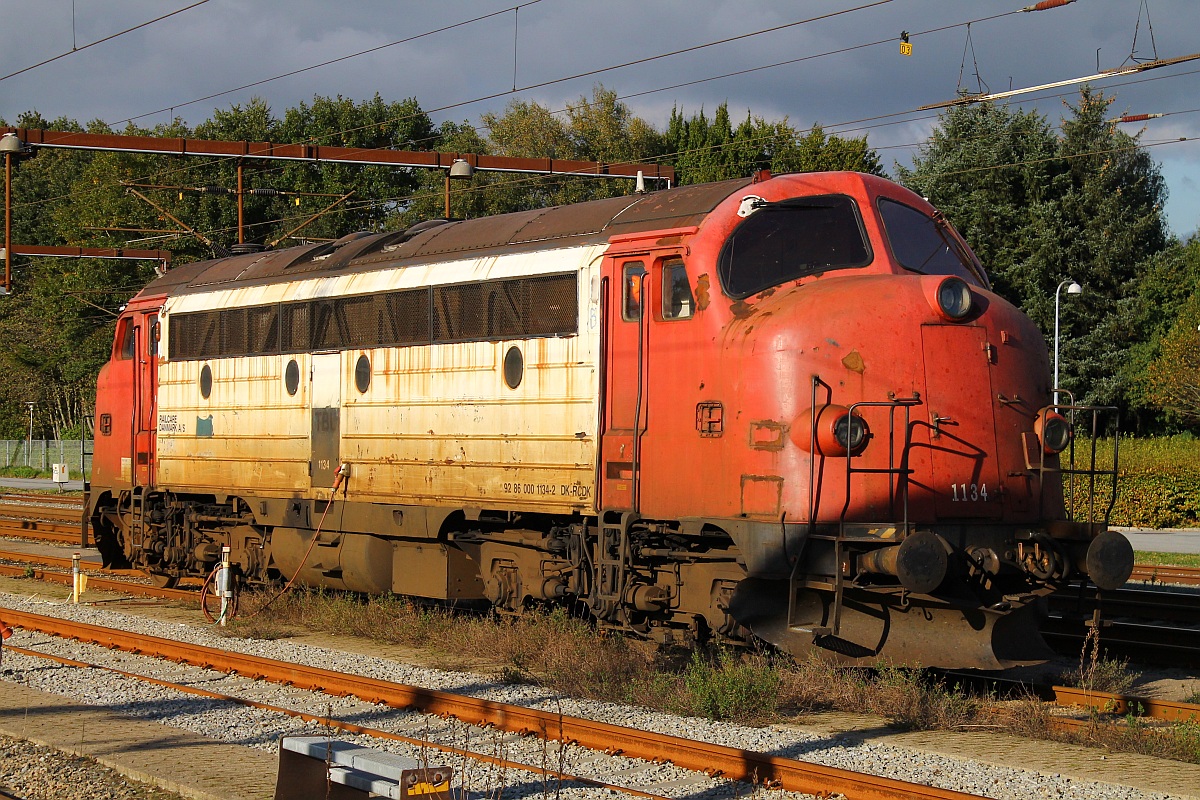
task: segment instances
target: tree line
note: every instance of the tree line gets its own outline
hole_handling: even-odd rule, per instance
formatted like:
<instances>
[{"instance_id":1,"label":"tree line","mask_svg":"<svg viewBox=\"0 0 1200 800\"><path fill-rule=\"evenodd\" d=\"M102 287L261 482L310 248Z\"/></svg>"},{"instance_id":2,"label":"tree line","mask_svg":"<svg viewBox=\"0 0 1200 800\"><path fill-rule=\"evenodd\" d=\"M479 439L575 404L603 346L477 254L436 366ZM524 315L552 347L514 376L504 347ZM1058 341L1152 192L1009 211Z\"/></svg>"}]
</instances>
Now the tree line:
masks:
<instances>
[{"instance_id":1,"label":"tree line","mask_svg":"<svg viewBox=\"0 0 1200 800\"><path fill-rule=\"evenodd\" d=\"M1141 145L1109 120L1112 98L1085 88L1056 127L1041 115L990 103L946 110L909 168L896 165L893 178L931 200L963 233L990 272L996 292L1022 307L1048 334L1053 331L1054 289L1065 279L1080 281L1085 292L1062 303L1062 384L1080 402L1119 405L1126 426L1149 433L1200 427L1200 238L1180 242L1169 236L1163 214L1166 191L1159 169ZM484 113L478 122L433 122L414 97L397 101L318 96L276 115L263 99L215 110L211 118L192 128L177 119L154 127L111 130L106 125L24 113L10 123L20 127L137 135L440 151L607 162L650 162L674 166L680 185L743 177L763 168L777 173L845 169L887 175L878 153L862 138L844 137L747 114L736 122L727 104L689 114L676 108L663 131L637 116L610 90L600 86L559 113L537 103L514 100L500 113ZM232 160L44 149L19 163L13 181L13 242L24 244L170 249L175 266L214 255L206 240L225 246L236 240L236 203L222 191L237 184ZM14 260L14 294L0 303L0 438L20 438L28 432L27 402L35 403L34 436L76 435L90 424L96 373L107 358L117 309L153 277L153 264L92 259L19 259ZM393 230L445 214L441 171L348 165L249 161L243 166L246 187L273 190L244 197L247 240L281 247L363 231ZM630 193L630 181L478 172L468 187L453 186L452 215L475 217ZM203 237L176 232L181 220Z\"/></svg>"}]
</instances>

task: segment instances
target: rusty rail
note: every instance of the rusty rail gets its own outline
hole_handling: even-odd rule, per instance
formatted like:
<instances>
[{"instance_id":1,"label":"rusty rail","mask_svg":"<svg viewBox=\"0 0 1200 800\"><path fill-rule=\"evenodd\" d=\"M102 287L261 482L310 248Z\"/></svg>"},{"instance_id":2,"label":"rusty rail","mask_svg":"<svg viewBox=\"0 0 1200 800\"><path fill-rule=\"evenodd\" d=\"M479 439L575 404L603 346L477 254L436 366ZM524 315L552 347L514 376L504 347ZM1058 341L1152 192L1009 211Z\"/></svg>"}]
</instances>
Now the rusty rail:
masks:
<instances>
[{"instance_id":1,"label":"rusty rail","mask_svg":"<svg viewBox=\"0 0 1200 800\"><path fill-rule=\"evenodd\" d=\"M127 580L116 580L109 578L89 576L87 589L190 602L199 602L199 594L194 590L166 589L143 584L132 583ZM15 577L24 577L71 586L73 578L70 572L59 573L31 567L0 564L0 576ZM17 560L29 563L41 563L44 557L15 553L0 553L0 559ZM144 575L138 571L122 571L115 574ZM8 612L0 611L0 615ZM68 562L71 559L61 559Z\"/></svg>"},{"instance_id":2,"label":"rusty rail","mask_svg":"<svg viewBox=\"0 0 1200 800\"><path fill-rule=\"evenodd\" d=\"M55 543L81 545L81 535L78 523L72 526L34 520L22 520L0 519L0 537L29 539Z\"/></svg>"},{"instance_id":3,"label":"rusty rail","mask_svg":"<svg viewBox=\"0 0 1200 800\"><path fill-rule=\"evenodd\" d=\"M1200 586L1200 568L1168 565L1135 565L1130 580L1153 583L1176 584Z\"/></svg>"},{"instance_id":4,"label":"rusty rail","mask_svg":"<svg viewBox=\"0 0 1200 800\"><path fill-rule=\"evenodd\" d=\"M57 495L37 493L3 492L0 496L0 503L25 503L38 504L49 503L55 506L77 506L82 509L83 499L80 495L64 494Z\"/></svg>"},{"instance_id":5,"label":"rusty rail","mask_svg":"<svg viewBox=\"0 0 1200 800\"><path fill-rule=\"evenodd\" d=\"M1177 722L1200 721L1200 705L1060 686L1032 687L1038 695L1061 706L1076 705L1116 714L1129 714L1162 721ZM89 589L190 602L199 601L195 590L177 589L166 589L144 584L93 576L89 580ZM35 554L0 551L0 560L17 561L68 570L72 567L72 559ZM955 671L949 673L958 682L985 684L991 690L1000 685L1016 686L1020 683L990 676L985 678ZM32 578L70 586L72 575L35 569ZM113 570L101 569L93 562L82 562L85 569L110 575L128 577L143 577L144 573L139 570ZM0 575L19 577L26 575L25 567L0 564ZM1077 721L1063 720L1064 727L1073 726Z\"/></svg>"},{"instance_id":6,"label":"rusty rail","mask_svg":"<svg viewBox=\"0 0 1200 800\"><path fill-rule=\"evenodd\" d=\"M114 668L9 645L4 649L27 656L48 660L67 666L102 670L183 693L233 703L246 707L264 710L350 733L406 743L429 749L437 750L482 762L594 787L606 789L652 800L669 800L661 796L631 788L513 761L506 758L479 753L429 740L419 739L330 718L326 715L315 715L147 676Z\"/></svg>"},{"instance_id":7,"label":"rusty rail","mask_svg":"<svg viewBox=\"0 0 1200 800\"><path fill-rule=\"evenodd\" d=\"M853 800L969 800L973 795L718 745L521 707L290 663L28 613L3 609L0 614L12 626L131 652L160 657L278 683L340 695L351 695L372 703L419 710L519 734L534 734L553 740L576 743L584 747L654 761L666 761L686 769L823 796L840 793Z\"/></svg>"},{"instance_id":8,"label":"rusty rail","mask_svg":"<svg viewBox=\"0 0 1200 800\"><path fill-rule=\"evenodd\" d=\"M1075 705L1115 714L1132 714L1169 722L1200 722L1200 705L1178 702L1129 696L1055 685L1052 689L1057 705Z\"/></svg>"}]
</instances>

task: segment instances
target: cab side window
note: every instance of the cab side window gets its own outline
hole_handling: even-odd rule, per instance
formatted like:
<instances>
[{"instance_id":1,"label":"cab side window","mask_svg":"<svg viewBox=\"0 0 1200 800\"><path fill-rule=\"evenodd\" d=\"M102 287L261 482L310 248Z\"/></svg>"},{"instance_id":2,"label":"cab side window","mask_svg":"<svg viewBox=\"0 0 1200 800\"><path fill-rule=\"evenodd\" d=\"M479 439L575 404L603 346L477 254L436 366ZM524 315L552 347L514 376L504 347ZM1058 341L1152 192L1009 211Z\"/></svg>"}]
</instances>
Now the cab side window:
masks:
<instances>
[{"instance_id":1,"label":"cab side window","mask_svg":"<svg viewBox=\"0 0 1200 800\"><path fill-rule=\"evenodd\" d=\"M118 321L116 338L117 346L113 357L118 360L130 360L134 358L136 350L135 329L131 318L125 318Z\"/></svg>"},{"instance_id":2,"label":"cab side window","mask_svg":"<svg viewBox=\"0 0 1200 800\"><path fill-rule=\"evenodd\" d=\"M633 321L640 320L642 315L642 283L646 270L643 262L628 262L623 267L622 277L623 295L622 318L627 321Z\"/></svg>"},{"instance_id":3,"label":"cab side window","mask_svg":"<svg viewBox=\"0 0 1200 800\"><path fill-rule=\"evenodd\" d=\"M151 356L157 355L158 351L159 340L161 335L161 328L159 323L157 314L150 314L146 316L146 330L148 331L147 354Z\"/></svg>"},{"instance_id":4,"label":"cab side window","mask_svg":"<svg viewBox=\"0 0 1200 800\"><path fill-rule=\"evenodd\" d=\"M694 312L695 302L686 268L682 260L673 260L665 263L663 267L662 308L662 316L664 320L674 320L691 318Z\"/></svg>"}]
</instances>

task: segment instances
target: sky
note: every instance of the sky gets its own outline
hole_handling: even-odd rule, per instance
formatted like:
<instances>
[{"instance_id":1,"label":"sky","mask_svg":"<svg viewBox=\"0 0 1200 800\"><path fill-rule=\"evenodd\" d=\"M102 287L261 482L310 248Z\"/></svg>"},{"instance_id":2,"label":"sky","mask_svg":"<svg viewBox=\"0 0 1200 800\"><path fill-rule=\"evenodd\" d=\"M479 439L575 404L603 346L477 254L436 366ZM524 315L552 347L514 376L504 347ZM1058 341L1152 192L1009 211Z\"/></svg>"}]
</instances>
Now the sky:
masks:
<instances>
[{"instance_id":1,"label":"sky","mask_svg":"<svg viewBox=\"0 0 1200 800\"><path fill-rule=\"evenodd\" d=\"M597 82L616 92L637 114L662 129L674 107L689 115L727 102L735 121L748 113L805 129L818 122L831 134L868 137L889 173L908 164L937 121L937 113L916 109L955 98L959 90L1000 92L1069 80L1139 61L1176 58L1200 52L1200 5L1194 0L1079 0L1052 10L1018 13L1034 0L807 0L801 3L740 0L455 0L436 2L393 0L211 0L186 8L197 0L0 0L0 77L55 59L0 81L0 117L12 125L19 113L34 109L49 119L102 120L120 129L130 118L146 128L178 117L195 126L218 109L262 97L277 114L317 95L368 99L377 93L389 101L413 97L438 121L478 122L483 112L502 112L510 100L535 101L557 111L591 93ZM1121 127L1136 135L1160 167L1169 189L1166 212L1172 233L1184 238L1200 229L1200 64L1199 60L1091 82L1115 98L1111 115L1161 113L1163 117ZM1078 85L1018 95L1007 102L1040 113L1056 127L1077 95ZM909 31L913 55L900 55L900 32ZM181 12L128 33L121 32L175 11Z\"/></svg>"}]
</instances>

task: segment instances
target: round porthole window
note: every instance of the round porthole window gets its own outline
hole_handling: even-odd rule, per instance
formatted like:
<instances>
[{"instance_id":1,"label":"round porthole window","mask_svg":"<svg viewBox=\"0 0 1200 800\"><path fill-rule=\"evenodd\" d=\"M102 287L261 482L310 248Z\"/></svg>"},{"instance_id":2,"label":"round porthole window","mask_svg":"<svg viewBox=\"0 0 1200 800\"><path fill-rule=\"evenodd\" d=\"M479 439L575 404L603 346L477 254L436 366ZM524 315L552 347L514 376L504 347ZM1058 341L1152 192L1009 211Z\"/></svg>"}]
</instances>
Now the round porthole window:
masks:
<instances>
[{"instance_id":1,"label":"round porthole window","mask_svg":"<svg viewBox=\"0 0 1200 800\"><path fill-rule=\"evenodd\" d=\"M295 396L298 390L299 378L299 368L296 360L292 358L289 362L285 370L285 387L289 396Z\"/></svg>"},{"instance_id":2,"label":"round porthole window","mask_svg":"<svg viewBox=\"0 0 1200 800\"><path fill-rule=\"evenodd\" d=\"M199 381L200 391L203 398L207 400L210 396L212 388L212 373L210 365L205 364L201 371Z\"/></svg>"},{"instance_id":3,"label":"round porthole window","mask_svg":"<svg viewBox=\"0 0 1200 800\"><path fill-rule=\"evenodd\" d=\"M357 361L355 369L355 383L357 388L360 393L364 393L368 390L371 380L371 365L367 355L361 355Z\"/></svg>"},{"instance_id":4,"label":"round porthole window","mask_svg":"<svg viewBox=\"0 0 1200 800\"><path fill-rule=\"evenodd\" d=\"M511 346L505 354L503 365L504 379L507 386L511 389L515 389L522 383L524 367L523 360L523 356L520 350L517 346Z\"/></svg>"}]
</instances>

